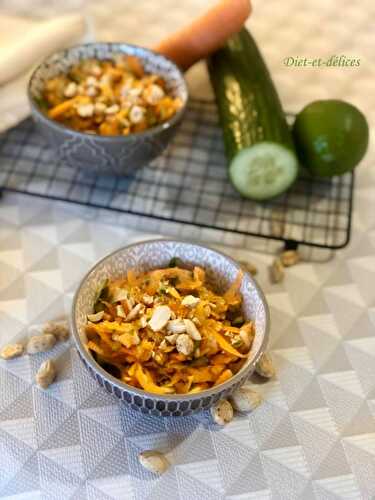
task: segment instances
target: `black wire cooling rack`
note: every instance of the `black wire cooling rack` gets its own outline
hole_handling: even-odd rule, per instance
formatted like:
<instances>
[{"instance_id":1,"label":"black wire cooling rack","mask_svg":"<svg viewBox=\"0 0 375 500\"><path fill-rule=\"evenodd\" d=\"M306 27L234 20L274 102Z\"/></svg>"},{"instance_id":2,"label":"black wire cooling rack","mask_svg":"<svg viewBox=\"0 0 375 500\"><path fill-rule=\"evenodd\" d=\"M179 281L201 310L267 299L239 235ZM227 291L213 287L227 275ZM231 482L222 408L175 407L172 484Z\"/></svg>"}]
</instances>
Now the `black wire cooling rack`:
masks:
<instances>
[{"instance_id":1,"label":"black wire cooling rack","mask_svg":"<svg viewBox=\"0 0 375 500\"><path fill-rule=\"evenodd\" d=\"M12 191L163 220L240 234L284 241L289 248L301 244L330 249L342 248L349 242L350 236L354 176L350 174L329 180L315 180L302 176L287 193L266 203L258 203L243 199L236 193L228 181L221 132L218 123L215 103L209 101L193 100L190 104L187 114L176 137L166 153L149 165L126 177L100 176L78 171L66 166L54 158L53 153L35 129L30 119L0 136L0 188Z\"/></svg>"}]
</instances>

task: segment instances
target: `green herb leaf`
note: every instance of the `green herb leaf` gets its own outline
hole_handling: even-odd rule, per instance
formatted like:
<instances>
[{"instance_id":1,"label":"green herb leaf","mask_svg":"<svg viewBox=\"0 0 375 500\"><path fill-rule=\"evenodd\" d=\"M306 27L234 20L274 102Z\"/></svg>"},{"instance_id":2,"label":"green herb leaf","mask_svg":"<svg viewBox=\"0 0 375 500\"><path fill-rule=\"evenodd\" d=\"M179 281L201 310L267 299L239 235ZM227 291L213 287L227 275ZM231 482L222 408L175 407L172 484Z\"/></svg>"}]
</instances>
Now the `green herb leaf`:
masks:
<instances>
[{"instance_id":1,"label":"green herb leaf","mask_svg":"<svg viewBox=\"0 0 375 500\"><path fill-rule=\"evenodd\" d=\"M105 307L103 303L99 300L95 303L94 308L95 313L97 313L101 311L105 311Z\"/></svg>"},{"instance_id":2,"label":"green herb leaf","mask_svg":"<svg viewBox=\"0 0 375 500\"><path fill-rule=\"evenodd\" d=\"M209 362L208 358L204 356L203 356L199 358L194 360L190 363L190 366L197 367L199 367L207 365Z\"/></svg>"},{"instance_id":3,"label":"green herb leaf","mask_svg":"<svg viewBox=\"0 0 375 500\"><path fill-rule=\"evenodd\" d=\"M68 76L69 79L78 84L80 83L80 79L79 76L72 72L69 72L67 76Z\"/></svg>"},{"instance_id":4,"label":"green herb leaf","mask_svg":"<svg viewBox=\"0 0 375 500\"><path fill-rule=\"evenodd\" d=\"M178 278L177 277L173 277L169 279L169 281L171 285L171 286L175 287L179 282Z\"/></svg>"},{"instance_id":5,"label":"green herb leaf","mask_svg":"<svg viewBox=\"0 0 375 500\"><path fill-rule=\"evenodd\" d=\"M242 344L242 340L240 339L236 339L232 344L233 347L236 348L240 347Z\"/></svg>"},{"instance_id":6,"label":"green herb leaf","mask_svg":"<svg viewBox=\"0 0 375 500\"><path fill-rule=\"evenodd\" d=\"M174 257L170 259L168 266L169 268L178 267L182 267L183 265L183 264L182 260L178 257Z\"/></svg>"},{"instance_id":7,"label":"green herb leaf","mask_svg":"<svg viewBox=\"0 0 375 500\"><path fill-rule=\"evenodd\" d=\"M35 102L42 111L47 111L49 107L48 104L47 100L42 97L41 97L33 99Z\"/></svg>"},{"instance_id":8,"label":"green herb leaf","mask_svg":"<svg viewBox=\"0 0 375 500\"><path fill-rule=\"evenodd\" d=\"M166 294L168 290L169 281L165 282L163 281L159 283L158 293L161 294Z\"/></svg>"},{"instance_id":9,"label":"green herb leaf","mask_svg":"<svg viewBox=\"0 0 375 500\"><path fill-rule=\"evenodd\" d=\"M244 322L244 318L241 316L239 316L235 318L232 323L233 323L233 326L237 326L239 325L241 326Z\"/></svg>"},{"instance_id":10,"label":"green herb leaf","mask_svg":"<svg viewBox=\"0 0 375 500\"><path fill-rule=\"evenodd\" d=\"M105 279L98 288L95 295L94 302L94 307L96 312L99 312L100 310L104 310L104 308L102 309L98 308L98 310L95 309L98 307L98 302L101 300L106 300L108 297L108 291L109 293L108 284L108 279Z\"/></svg>"}]
</instances>

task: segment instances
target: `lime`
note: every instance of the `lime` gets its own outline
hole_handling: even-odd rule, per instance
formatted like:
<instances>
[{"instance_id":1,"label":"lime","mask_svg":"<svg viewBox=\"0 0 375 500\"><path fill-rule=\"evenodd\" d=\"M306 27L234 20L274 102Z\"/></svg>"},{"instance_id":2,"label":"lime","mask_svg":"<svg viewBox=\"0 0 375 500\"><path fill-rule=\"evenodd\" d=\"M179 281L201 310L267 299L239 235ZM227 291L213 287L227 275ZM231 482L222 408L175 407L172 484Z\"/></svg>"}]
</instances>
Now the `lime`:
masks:
<instances>
[{"instance_id":1,"label":"lime","mask_svg":"<svg viewBox=\"0 0 375 500\"><path fill-rule=\"evenodd\" d=\"M369 131L367 122L363 114L354 106L346 102L338 100L321 100L310 103L298 114L293 127L293 135L301 164L306 167L314 175L325 177L330 177L343 174L354 169L366 153L369 139Z\"/></svg>"}]
</instances>

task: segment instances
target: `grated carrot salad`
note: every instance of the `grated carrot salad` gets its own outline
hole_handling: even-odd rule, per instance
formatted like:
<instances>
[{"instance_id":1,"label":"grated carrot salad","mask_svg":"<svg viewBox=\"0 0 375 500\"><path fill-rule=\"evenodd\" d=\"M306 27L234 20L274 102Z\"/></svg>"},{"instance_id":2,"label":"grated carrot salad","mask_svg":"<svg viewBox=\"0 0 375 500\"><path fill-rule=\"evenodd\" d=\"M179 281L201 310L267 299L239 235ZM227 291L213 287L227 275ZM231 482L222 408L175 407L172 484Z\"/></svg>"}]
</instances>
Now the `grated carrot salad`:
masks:
<instances>
[{"instance_id":1,"label":"grated carrot salad","mask_svg":"<svg viewBox=\"0 0 375 500\"><path fill-rule=\"evenodd\" d=\"M176 266L138 274L129 269L125 278L107 281L100 289L93 313L89 315L86 329L87 347L104 368L127 384L158 394L182 394L197 393L227 381L241 368L251 349L255 331L252 322L245 322L242 316L240 288L242 279L241 270L229 289L222 295L217 295L206 282L205 271L198 266L191 270Z\"/></svg>"},{"instance_id":2,"label":"grated carrot salad","mask_svg":"<svg viewBox=\"0 0 375 500\"><path fill-rule=\"evenodd\" d=\"M136 57L118 54L111 60L86 59L71 67L68 73L57 75L46 82L42 97L38 102L40 106L50 118L78 131L102 135L128 135L135 132L140 132L164 122L173 116L182 106L181 100L171 94L164 79L158 75L145 72L141 60Z\"/></svg>"}]
</instances>

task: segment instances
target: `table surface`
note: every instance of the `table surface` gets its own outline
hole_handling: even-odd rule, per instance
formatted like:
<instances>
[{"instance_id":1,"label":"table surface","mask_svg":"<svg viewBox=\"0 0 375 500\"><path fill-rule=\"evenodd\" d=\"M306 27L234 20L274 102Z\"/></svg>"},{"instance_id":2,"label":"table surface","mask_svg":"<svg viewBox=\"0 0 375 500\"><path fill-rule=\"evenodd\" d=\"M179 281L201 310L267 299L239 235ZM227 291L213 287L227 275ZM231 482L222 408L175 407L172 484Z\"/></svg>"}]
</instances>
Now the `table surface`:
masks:
<instances>
[{"instance_id":1,"label":"table surface","mask_svg":"<svg viewBox=\"0 0 375 500\"><path fill-rule=\"evenodd\" d=\"M23 499L177 499L185 500L216 499L366 499L375 498L375 230L375 177L373 149L357 172L351 245L325 262L306 261L288 270L284 284L270 285L266 269L273 257L267 253L254 253L240 247L224 249L237 259L250 259L259 269L258 279L266 293L271 310L272 325L270 346L277 369L277 379L256 387L264 395L264 404L251 415L237 417L223 429L213 426L207 413L185 418L157 419L135 413L106 393L87 375L70 343L57 345L51 354L58 359L58 380L45 392L34 384L35 371L47 354L0 362L0 497ZM119 246L164 232L162 224L136 230L134 224L125 225L108 213L4 193L0 203L0 334L2 343L26 339L29 326L68 314L76 283L96 260ZM360 6L347 0L254 1L254 13L249 24L262 47L286 108L294 111L315 98L342 97L362 107L371 122L375 118L373 34L375 6L372 0L363 0ZM137 43L153 42L210 3L197 0L122 1L90 2L66 0L63 8L86 8L95 21L99 39L125 39ZM290 68L282 63L287 56L326 57L336 54L362 58L359 68ZM173 467L159 479L145 470L136 461L139 451L153 447L166 453ZM204 98L209 91L203 66L193 69L189 77L193 94ZM50 15L62 8L57 2L35 1L32 15ZM29 1L0 2L0 10L30 14Z\"/></svg>"}]
</instances>

